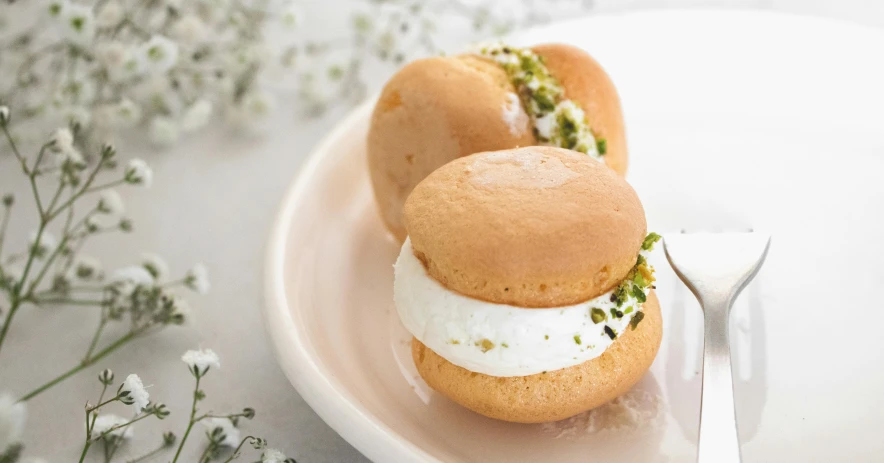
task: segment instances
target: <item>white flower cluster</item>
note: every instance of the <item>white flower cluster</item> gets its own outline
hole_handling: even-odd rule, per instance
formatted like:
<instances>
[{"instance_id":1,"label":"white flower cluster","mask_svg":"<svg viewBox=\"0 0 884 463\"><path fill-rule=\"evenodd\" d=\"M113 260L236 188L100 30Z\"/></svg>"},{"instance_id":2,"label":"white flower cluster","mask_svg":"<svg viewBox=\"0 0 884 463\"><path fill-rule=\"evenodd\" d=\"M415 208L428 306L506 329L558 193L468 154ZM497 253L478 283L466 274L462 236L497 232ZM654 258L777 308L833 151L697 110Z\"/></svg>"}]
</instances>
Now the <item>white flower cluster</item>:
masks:
<instances>
[{"instance_id":1,"label":"white flower cluster","mask_svg":"<svg viewBox=\"0 0 884 463\"><path fill-rule=\"evenodd\" d=\"M183 134L197 131L209 124L220 113L227 113L230 119L248 123L263 116L271 106L259 75L271 61L265 42L267 27L294 28L303 22L303 14L288 0L256 0L245 2L206 0L134 2L119 0L50 0L45 5L47 30L29 32L1 47L5 69L20 69L0 76L0 99L16 110L20 117L44 117L61 124L75 123L87 133L103 136L143 123L147 126L152 141L160 145L174 144ZM61 133L57 153L62 161L82 162L76 150L71 150Z\"/></svg>"}]
</instances>

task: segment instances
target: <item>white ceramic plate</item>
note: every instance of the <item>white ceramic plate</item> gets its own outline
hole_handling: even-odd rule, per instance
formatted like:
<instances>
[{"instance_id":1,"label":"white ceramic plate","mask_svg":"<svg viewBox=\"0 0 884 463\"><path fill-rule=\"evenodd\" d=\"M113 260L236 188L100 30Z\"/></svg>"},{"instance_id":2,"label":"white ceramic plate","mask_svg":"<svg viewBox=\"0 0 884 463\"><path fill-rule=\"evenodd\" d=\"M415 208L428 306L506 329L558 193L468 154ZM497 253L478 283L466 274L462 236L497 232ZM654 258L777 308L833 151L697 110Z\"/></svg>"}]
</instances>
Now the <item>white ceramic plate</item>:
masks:
<instances>
[{"instance_id":1,"label":"white ceramic plate","mask_svg":"<svg viewBox=\"0 0 884 463\"><path fill-rule=\"evenodd\" d=\"M518 44L561 41L584 47L605 66L620 90L627 122L631 161L629 180L642 197L651 229L662 232L686 228L762 228L773 232L774 242L763 270L737 303L733 326L737 409L744 461L880 461L884 456L884 370L884 314L877 296L884 236L884 32L840 22L757 12L723 11L660 11L591 18L542 28L517 36ZM399 324L392 303L392 264L398 249L377 218L367 177L364 141L371 104L354 111L316 150L285 197L267 249L265 318L283 369L302 396L341 435L375 462L652 461L694 461L698 420L701 331L699 307L657 253L658 291L665 318L663 346L650 372L620 406L551 425L515 425L482 418L433 393L417 376L408 352L408 335Z\"/></svg>"}]
</instances>

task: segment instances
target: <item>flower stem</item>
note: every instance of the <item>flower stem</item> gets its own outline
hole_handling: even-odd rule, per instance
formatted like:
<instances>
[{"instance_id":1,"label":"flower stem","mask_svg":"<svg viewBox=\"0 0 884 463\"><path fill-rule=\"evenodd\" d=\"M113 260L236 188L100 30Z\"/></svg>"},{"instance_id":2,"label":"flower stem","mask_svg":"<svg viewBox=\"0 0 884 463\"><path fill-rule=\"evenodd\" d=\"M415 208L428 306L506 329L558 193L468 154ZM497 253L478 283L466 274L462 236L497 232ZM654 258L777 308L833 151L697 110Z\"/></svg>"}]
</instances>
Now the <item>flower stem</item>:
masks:
<instances>
[{"instance_id":1,"label":"flower stem","mask_svg":"<svg viewBox=\"0 0 884 463\"><path fill-rule=\"evenodd\" d=\"M101 334L107 322L107 318L104 313L102 313L100 322L98 327L92 339L89 347L85 355L83 360L85 361L90 358L96 347Z\"/></svg>"},{"instance_id":2,"label":"flower stem","mask_svg":"<svg viewBox=\"0 0 884 463\"><path fill-rule=\"evenodd\" d=\"M0 257L2 257L2 251L10 216L11 216L11 207L4 206L4 212L2 221L0 221Z\"/></svg>"},{"instance_id":3,"label":"flower stem","mask_svg":"<svg viewBox=\"0 0 884 463\"><path fill-rule=\"evenodd\" d=\"M166 448L166 444L161 444L159 447L141 456L131 460L129 460L125 463L137 463L148 459L161 452Z\"/></svg>"},{"instance_id":4,"label":"flower stem","mask_svg":"<svg viewBox=\"0 0 884 463\"><path fill-rule=\"evenodd\" d=\"M206 457L213 451L214 451L217 445L214 441L210 441L209 445L207 445L203 452L197 461L198 463L202 463L210 460Z\"/></svg>"},{"instance_id":5,"label":"flower stem","mask_svg":"<svg viewBox=\"0 0 884 463\"><path fill-rule=\"evenodd\" d=\"M230 463L236 457L243 446L246 442L246 441L250 439L255 440L254 436L245 436L241 441L237 447L235 448L233 452L223 463Z\"/></svg>"},{"instance_id":6,"label":"flower stem","mask_svg":"<svg viewBox=\"0 0 884 463\"><path fill-rule=\"evenodd\" d=\"M126 427L139 421L149 417L154 416L154 413L149 413L135 418L125 423L113 426L102 433L98 436L92 439L93 441L97 441L105 437L115 431L122 428Z\"/></svg>"},{"instance_id":7,"label":"flower stem","mask_svg":"<svg viewBox=\"0 0 884 463\"><path fill-rule=\"evenodd\" d=\"M18 400L21 402L25 402L35 397L50 388L58 384L82 370L94 364L114 351L137 337L144 332L146 328L131 331L118 339L113 343L90 358L82 362L76 366L25 395Z\"/></svg>"},{"instance_id":8,"label":"flower stem","mask_svg":"<svg viewBox=\"0 0 884 463\"><path fill-rule=\"evenodd\" d=\"M196 382L193 397L192 408L188 426L182 438L172 462L173 463L177 463L179 457L182 451L186 441L193 426L198 420L195 420L197 409L198 396L200 377L196 375Z\"/></svg>"},{"instance_id":9,"label":"flower stem","mask_svg":"<svg viewBox=\"0 0 884 463\"><path fill-rule=\"evenodd\" d=\"M87 440L83 448L79 461L79 463L83 463L87 454L88 451L91 446L92 441L91 440Z\"/></svg>"},{"instance_id":10,"label":"flower stem","mask_svg":"<svg viewBox=\"0 0 884 463\"><path fill-rule=\"evenodd\" d=\"M17 298L18 297L13 293L13 300L10 308L7 313L3 323L2 327L0 327L0 349L2 349L3 344L10 326L12 322L13 318L19 307L21 303Z\"/></svg>"}]
</instances>

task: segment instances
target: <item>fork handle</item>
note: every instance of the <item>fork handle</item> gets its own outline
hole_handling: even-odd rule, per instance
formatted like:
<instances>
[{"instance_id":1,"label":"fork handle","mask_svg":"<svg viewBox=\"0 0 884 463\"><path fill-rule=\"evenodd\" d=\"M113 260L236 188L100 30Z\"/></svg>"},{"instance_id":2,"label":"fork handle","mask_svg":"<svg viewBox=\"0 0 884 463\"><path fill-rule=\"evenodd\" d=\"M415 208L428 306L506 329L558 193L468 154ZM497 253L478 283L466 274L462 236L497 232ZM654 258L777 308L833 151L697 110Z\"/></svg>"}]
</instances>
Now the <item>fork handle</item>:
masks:
<instances>
[{"instance_id":1,"label":"fork handle","mask_svg":"<svg viewBox=\"0 0 884 463\"><path fill-rule=\"evenodd\" d=\"M698 463L739 463L741 459L736 420L728 329L728 319L733 298L716 298L703 303L704 321L704 348L701 405L698 452Z\"/></svg>"}]
</instances>

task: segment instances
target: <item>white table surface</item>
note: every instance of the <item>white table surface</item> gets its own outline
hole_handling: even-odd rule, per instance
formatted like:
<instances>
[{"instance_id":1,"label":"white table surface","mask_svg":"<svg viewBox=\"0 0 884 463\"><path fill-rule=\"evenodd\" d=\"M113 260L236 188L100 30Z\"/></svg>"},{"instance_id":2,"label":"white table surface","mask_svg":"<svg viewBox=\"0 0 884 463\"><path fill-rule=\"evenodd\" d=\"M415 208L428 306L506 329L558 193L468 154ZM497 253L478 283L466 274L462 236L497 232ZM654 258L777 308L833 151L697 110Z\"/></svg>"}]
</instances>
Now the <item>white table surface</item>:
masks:
<instances>
[{"instance_id":1,"label":"white table surface","mask_svg":"<svg viewBox=\"0 0 884 463\"><path fill-rule=\"evenodd\" d=\"M178 358L186 350L199 346L213 349L221 356L222 368L207 375L203 388L209 395L202 408L226 413L249 405L258 411L255 420L243 422L243 432L261 436L300 462L359 462L367 460L323 423L293 389L277 365L265 335L259 308L262 303L262 270L265 241L280 198L313 146L348 109L339 107L316 119L305 119L282 100L263 137L233 136L216 127L165 151L125 151L122 156L136 155L146 157L154 167L154 184L150 190L128 189L120 190L137 228L132 235L104 237L87 251L103 260L107 268L128 264L147 251L164 255L174 273L181 274L194 262L204 262L209 268L213 288L208 295L188 297L194 308L194 320L185 327L171 329L136 342L28 404L25 456L39 456L51 461L74 461L82 448L84 402L95 399L100 388L95 376L102 368L112 368L120 379L136 371L148 386L152 398L165 402L174 413L164 421L148 420L137 425L135 438L121 450L121 456L135 456L155 447L165 429L182 435L189 411L193 379ZM21 311L0 358L0 388L19 395L75 364L84 353L98 313L85 307ZM871 0L831 1L772 0L700 2L696 1L596 0L596 11L601 13L648 6L744 6L832 16L884 27L884 3ZM28 196L27 188L8 161L0 162L0 192L11 188L21 199ZM186 461L194 461L206 442L201 429L190 438ZM339 2L308 2L305 6L307 16L329 14ZM22 243L34 225L14 221L10 242ZM370 78L371 89L381 87L383 75ZM255 461L249 453L241 461ZM167 461L169 455L154 461Z\"/></svg>"}]
</instances>

